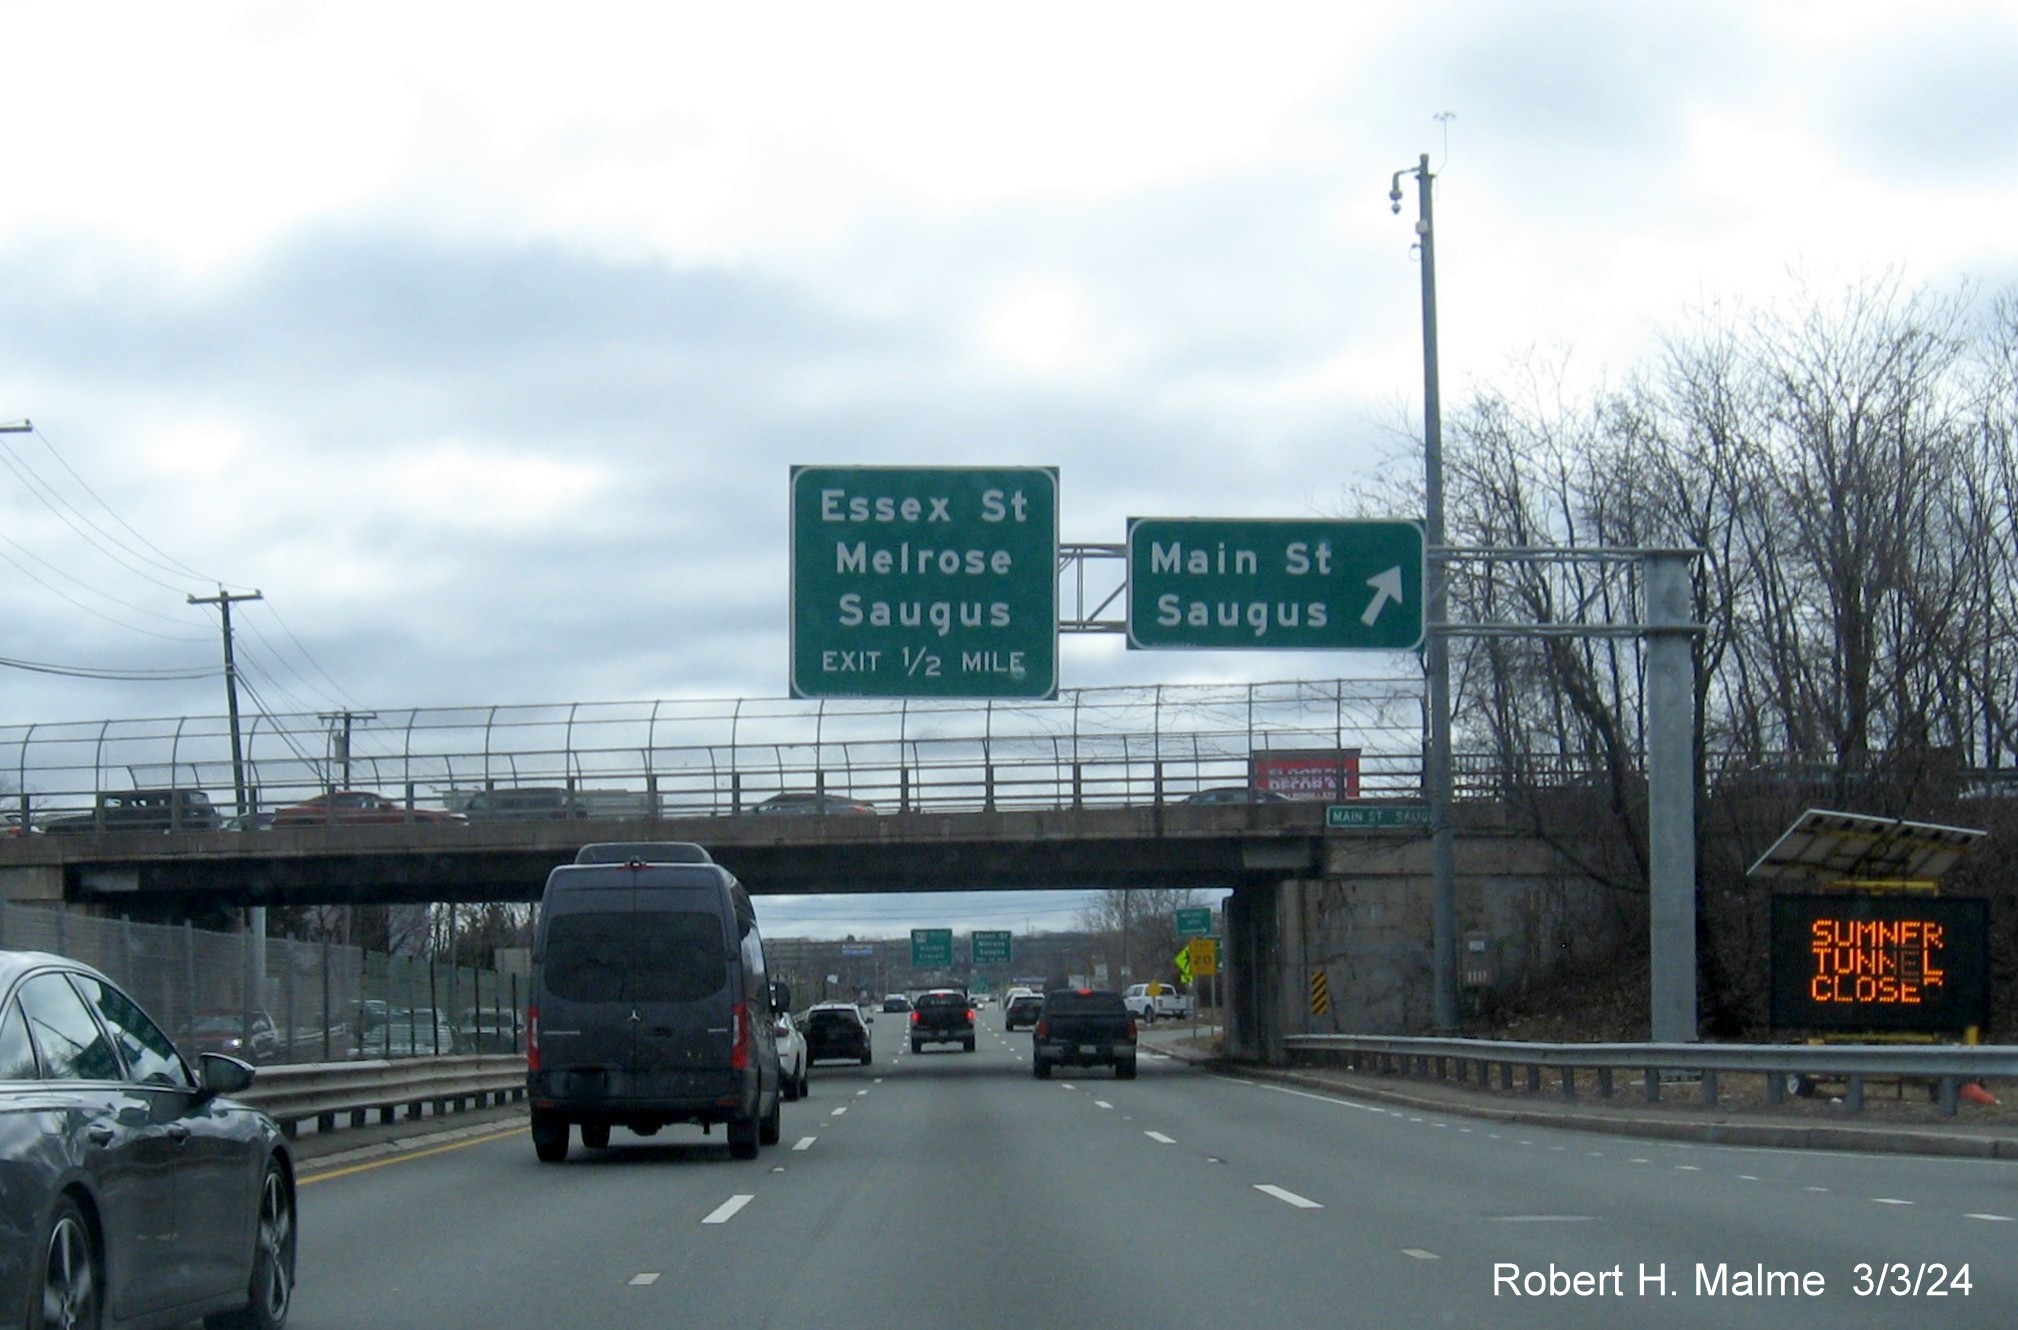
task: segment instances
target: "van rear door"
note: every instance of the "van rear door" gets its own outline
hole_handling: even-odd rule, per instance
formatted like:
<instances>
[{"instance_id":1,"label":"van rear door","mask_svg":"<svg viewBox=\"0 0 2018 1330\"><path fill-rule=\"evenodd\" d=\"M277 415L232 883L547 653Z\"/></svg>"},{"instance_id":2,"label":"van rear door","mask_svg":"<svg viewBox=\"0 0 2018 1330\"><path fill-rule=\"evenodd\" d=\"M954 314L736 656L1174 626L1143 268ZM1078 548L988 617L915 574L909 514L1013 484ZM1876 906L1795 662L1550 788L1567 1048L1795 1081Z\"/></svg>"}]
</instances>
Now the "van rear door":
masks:
<instances>
[{"instance_id":1,"label":"van rear door","mask_svg":"<svg viewBox=\"0 0 2018 1330\"><path fill-rule=\"evenodd\" d=\"M543 1011L543 1071L564 1078L577 1096L586 1090L615 1108L627 1103L704 1103L730 1093L734 1022L729 974L731 957L721 884L711 879L685 885L671 880L680 869L616 869L621 883L549 894L542 973L548 1011ZM568 875L610 873L609 869L567 869ZM590 1089L600 1079L600 1095Z\"/></svg>"}]
</instances>

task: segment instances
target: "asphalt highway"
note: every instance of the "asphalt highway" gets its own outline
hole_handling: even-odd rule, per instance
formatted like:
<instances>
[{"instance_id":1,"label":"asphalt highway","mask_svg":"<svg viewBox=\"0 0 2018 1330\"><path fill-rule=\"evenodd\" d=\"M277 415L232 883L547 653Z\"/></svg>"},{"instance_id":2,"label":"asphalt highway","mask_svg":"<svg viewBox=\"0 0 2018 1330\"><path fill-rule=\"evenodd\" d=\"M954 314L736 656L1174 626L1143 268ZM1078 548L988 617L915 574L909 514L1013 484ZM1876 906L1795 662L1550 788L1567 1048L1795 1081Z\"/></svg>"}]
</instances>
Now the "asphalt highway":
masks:
<instances>
[{"instance_id":1,"label":"asphalt highway","mask_svg":"<svg viewBox=\"0 0 2018 1330\"><path fill-rule=\"evenodd\" d=\"M877 1013L874 1066L817 1065L809 1099L784 1105L784 1141L750 1164L730 1161L722 1135L675 1127L647 1139L617 1131L608 1150L573 1149L564 1165L538 1164L519 1112L492 1112L423 1139L305 1150L296 1330L719 1326L948 1330L1059 1326L1148 1330L1269 1324L1338 1326L1527 1325L2011 1326L2018 1302L2018 1162L1740 1147L1507 1122L1211 1070L1147 1051L1133 1083L1101 1070L1031 1076L1028 1033L1005 1034L987 1009L976 1053L905 1047L901 1016Z\"/></svg>"}]
</instances>

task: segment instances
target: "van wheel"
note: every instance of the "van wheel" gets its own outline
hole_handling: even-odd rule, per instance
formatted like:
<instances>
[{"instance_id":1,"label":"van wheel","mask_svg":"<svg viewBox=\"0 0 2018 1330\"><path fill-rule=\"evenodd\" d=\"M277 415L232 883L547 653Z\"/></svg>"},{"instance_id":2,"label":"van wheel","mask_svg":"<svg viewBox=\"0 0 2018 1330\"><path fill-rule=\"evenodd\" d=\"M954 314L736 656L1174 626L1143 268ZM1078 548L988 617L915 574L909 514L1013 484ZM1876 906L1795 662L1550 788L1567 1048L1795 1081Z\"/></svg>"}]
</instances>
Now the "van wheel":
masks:
<instances>
[{"instance_id":1,"label":"van wheel","mask_svg":"<svg viewBox=\"0 0 2018 1330\"><path fill-rule=\"evenodd\" d=\"M586 1122L581 1125L580 1132L582 1143L585 1148L596 1149L608 1148L611 1126L607 1123L590 1123Z\"/></svg>"},{"instance_id":2,"label":"van wheel","mask_svg":"<svg viewBox=\"0 0 2018 1330\"><path fill-rule=\"evenodd\" d=\"M534 1111L531 1118L531 1133L537 1157L541 1162L556 1163L564 1161L568 1152L570 1127L567 1120L548 1112Z\"/></svg>"},{"instance_id":3,"label":"van wheel","mask_svg":"<svg viewBox=\"0 0 2018 1330\"><path fill-rule=\"evenodd\" d=\"M730 1157L737 1160L756 1160L759 1155L759 1123L755 1117L743 1118L732 1118L727 1124L727 1133Z\"/></svg>"},{"instance_id":4,"label":"van wheel","mask_svg":"<svg viewBox=\"0 0 2018 1330\"><path fill-rule=\"evenodd\" d=\"M770 1112L762 1118L759 1128L759 1144L764 1145L776 1145L780 1143L782 1130L779 1100L774 1099Z\"/></svg>"}]
</instances>

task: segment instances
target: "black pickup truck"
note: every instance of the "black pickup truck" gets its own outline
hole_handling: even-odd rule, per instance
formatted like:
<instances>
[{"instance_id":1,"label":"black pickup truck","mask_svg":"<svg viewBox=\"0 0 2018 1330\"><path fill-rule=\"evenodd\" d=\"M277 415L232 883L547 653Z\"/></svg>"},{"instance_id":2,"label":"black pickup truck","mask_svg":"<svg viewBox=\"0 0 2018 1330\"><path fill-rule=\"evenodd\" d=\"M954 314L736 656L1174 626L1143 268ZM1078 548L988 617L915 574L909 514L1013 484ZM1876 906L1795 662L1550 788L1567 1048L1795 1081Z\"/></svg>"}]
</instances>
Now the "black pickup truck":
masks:
<instances>
[{"instance_id":1,"label":"black pickup truck","mask_svg":"<svg viewBox=\"0 0 2018 1330\"><path fill-rule=\"evenodd\" d=\"M925 1043L959 1043L967 1053L975 1051L976 1037L972 1002L965 992L955 989L923 991L914 1001L910 1019L910 1046L913 1053L921 1052Z\"/></svg>"},{"instance_id":2,"label":"black pickup truck","mask_svg":"<svg viewBox=\"0 0 2018 1330\"><path fill-rule=\"evenodd\" d=\"M1109 990L1057 989L1046 992L1043 1007L1033 1033L1033 1068L1036 1078L1049 1079L1055 1066L1112 1066L1118 1079L1135 1079L1137 1068L1137 1032L1135 1022L1120 993Z\"/></svg>"}]
</instances>

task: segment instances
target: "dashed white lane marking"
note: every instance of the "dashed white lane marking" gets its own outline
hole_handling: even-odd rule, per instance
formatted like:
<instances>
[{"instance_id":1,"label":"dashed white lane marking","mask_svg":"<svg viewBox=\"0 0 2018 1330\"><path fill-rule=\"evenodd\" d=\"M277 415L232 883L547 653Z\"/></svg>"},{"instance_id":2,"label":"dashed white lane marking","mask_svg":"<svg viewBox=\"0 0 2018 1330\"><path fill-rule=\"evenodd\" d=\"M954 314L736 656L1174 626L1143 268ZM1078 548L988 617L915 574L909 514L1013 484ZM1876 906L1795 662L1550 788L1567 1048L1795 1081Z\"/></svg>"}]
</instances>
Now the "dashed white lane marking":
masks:
<instances>
[{"instance_id":1,"label":"dashed white lane marking","mask_svg":"<svg viewBox=\"0 0 2018 1330\"><path fill-rule=\"evenodd\" d=\"M1679 1164L1673 1166L1676 1171L1702 1171L1701 1167L1694 1165Z\"/></svg>"},{"instance_id":2,"label":"dashed white lane marking","mask_svg":"<svg viewBox=\"0 0 2018 1330\"><path fill-rule=\"evenodd\" d=\"M628 1282L630 1286L648 1286L657 1282L661 1277L661 1273L640 1273L632 1277Z\"/></svg>"},{"instance_id":3,"label":"dashed white lane marking","mask_svg":"<svg viewBox=\"0 0 2018 1330\"><path fill-rule=\"evenodd\" d=\"M1114 1107L1109 1101L1095 1100L1096 1106L1104 1110L1110 1110Z\"/></svg>"},{"instance_id":4,"label":"dashed white lane marking","mask_svg":"<svg viewBox=\"0 0 2018 1330\"><path fill-rule=\"evenodd\" d=\"M1897 1206L1911 1206L1916 1204L1914 1201L1896 1198L1878 1197L1871 1199L1874 1204Z\"/></svg>"},{"instance_id":5,"label":"dashed white lane marking","mask_svg":"<svg viewBox=\"0 0 2018 1330\"><path fill-rule=\"evenodd\" d=\"M1255 1184L1255 1189L1298 1208L1311 1209L1325 1208L1322 1204L1272 1184Z\"/></svg>"},{"instance_id":6,"label":"dashed white lane marking","mask_svg":"<svg viewBox=\"0 0 2018 1330\"><path fill-rule=\"evenodd\" d=\"M1402 1254L1415 1259L1432 1261L1442 1259L1437 1254L1424 1249L1408 1248L1402 1250Z\"/></svg>"},{"instance_id":7,"label":"dashed white lane marking","mask_svg":"<svg viewBox=\"0 0 2018 1330\"><path fill-rule=\"evenodd\" d=\"M1143 1132L1149 1138L1163 1144L1176 1144L1174 1139L1160 1132L1151 1130Z\"/></svg>"},{"instance_id":8,"label":"dashed white lane marking","mask_svg":"<svg viewBox=\"0 0 2018 1330\"><path fill-rule=\"evenodd\" d=\"M1964 1217L1968 1219L1990 1222L2018 1222L2013 1216L1989 1213L1967 1213Z\"/></svg>"},{"instance_id":9,"label":"dashed white lane marking","mask_svg":"<svg viewBox=\"0 0 2018 1330\"><path fill-rule=\"evenodd\" d=\"M865 1088L857 1091L855 1096L862 1097L870 1093L869 1089Z\"/></svg>"},{"instance_id":10,"label":"dashed white lane marking","mask_svg":"<svg viewBox=\"0 0 2018 1330\"><path fill-rule=\"evenodd\" d=\"M1826 1187L1810 1185L1803 1188L1804 1191L1812 1193L1827 1193L1830 1189Z\"/></svg>"},{"instance_id":11,"label":"dashed white lane marking","mask_svg":"<svg viewBox=\"0 0 2018 1330\"><path fill-rule=\"evenodd\" d=\"M731 1197L702 1220L702 1224L715 1225L727 1223L731 1219L754 1199L754 1194L738 1194Z\"/></svg>"},{"instance_id":12,"label":"dashed white lane marking","mask_svg":"<svg viewBox=\"0 0 2018 1330\"><path fill-rule=\"evenodd\" d=\"M807 1136L800 1139L791 1147L793 1151L805 1151L811 1148L817 1138L812 1136Z\"/></svg>"},{"instance_id":13,"label":"dashed white lane marking","mask_svg":"<svg viewBox=\"0 0 2018 1330\"><path fill-rule=\"evenodd\" d=\"M1527 1214L1518 1215L1495 1216L1492 1222L1517 1223L1575 1223L1594 1222L1596 1217L1585 1215L1551 1214Z\"/></svg>"}]
</instances>

